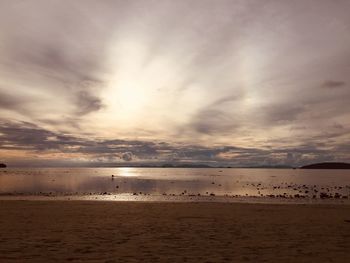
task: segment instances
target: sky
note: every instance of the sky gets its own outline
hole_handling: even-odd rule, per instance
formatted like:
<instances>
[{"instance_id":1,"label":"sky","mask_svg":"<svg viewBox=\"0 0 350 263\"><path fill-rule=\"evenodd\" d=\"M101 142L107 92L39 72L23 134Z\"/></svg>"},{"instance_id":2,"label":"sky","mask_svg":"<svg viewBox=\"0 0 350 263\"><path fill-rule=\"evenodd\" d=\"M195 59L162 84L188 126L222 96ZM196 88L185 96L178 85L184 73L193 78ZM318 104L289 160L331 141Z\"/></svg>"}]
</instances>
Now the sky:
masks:
<instances>
[{"instance_id":1,"label":"sky","mask_svg":"<svg viewBox=\"0 0 350 263\"><path fill-rule=\"evenodd\" d=\"M249 166L272 165L289 165L294 166L323 161L350 161L350 1L344 0L215 0L133 0L129 1L97 0L0 0L0 161L13 165L97 165L121 163L205 163L211 165Z\"/></svg>"}]
</instances>

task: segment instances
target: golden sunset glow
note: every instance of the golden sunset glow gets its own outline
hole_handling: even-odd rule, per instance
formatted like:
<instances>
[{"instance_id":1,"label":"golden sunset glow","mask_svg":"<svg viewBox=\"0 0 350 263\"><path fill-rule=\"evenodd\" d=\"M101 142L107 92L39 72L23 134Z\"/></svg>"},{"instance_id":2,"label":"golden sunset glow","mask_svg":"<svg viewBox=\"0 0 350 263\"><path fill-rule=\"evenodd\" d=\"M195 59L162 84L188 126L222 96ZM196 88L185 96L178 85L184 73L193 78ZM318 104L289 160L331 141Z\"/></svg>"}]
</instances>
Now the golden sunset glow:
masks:
<instances>
[{"instance_id":1,"label":"golden sunset glow","mask_svg":"<svg viewBox=\"0 0 350 263\"><path fill-rule=\"evenodd\" d=\"M349 140L350 121L347 58L350 36L347 29L350 22L344 3L338 5L329 1L322 1L315 6L301 3L276 4L276 0L265 3L258 1L221 1L217 3L189 1L132 1L128 4L121 1L113 1L100 4L94 1L82 4L78 0L64 6L59 2L34 4L30 1L19 1L12 5L5 5L0 11L0 98L1 128L0 132L1 154L5 160L21 163L24 155L29 158L51 156L56 153L65 154L68 162L174 162L224 162L231 165L277 163L302 164L312 158L319 161L324 151L330 152L330 159L346 160L350 152L342 146ZM16 162L13 154L7 154L11 151L23 151ZM35 15L37 9L42 10L40 17Z\"/></svg>"}]
</instances>

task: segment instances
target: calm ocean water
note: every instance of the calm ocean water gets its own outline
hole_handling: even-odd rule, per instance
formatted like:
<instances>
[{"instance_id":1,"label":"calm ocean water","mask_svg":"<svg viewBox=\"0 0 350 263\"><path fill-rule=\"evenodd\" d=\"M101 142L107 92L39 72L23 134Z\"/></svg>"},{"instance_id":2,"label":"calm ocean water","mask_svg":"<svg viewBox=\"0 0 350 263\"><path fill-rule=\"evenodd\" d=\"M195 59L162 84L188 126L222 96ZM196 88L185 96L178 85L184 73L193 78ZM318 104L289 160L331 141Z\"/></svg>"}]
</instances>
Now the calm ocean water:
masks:
<instances>
[{"instance_id":1,"label":"calm ocean water","mask_svg":"<svg viewBox=\"0 0 350 263\"><path fill-rule=\"evenodd\" d=\"M189 168L29 168L23 169L9 168L0 170L0 194L4 196L9 195L13 196L20 195L50 195L54 196L67 195L113 195L114 197L131 195L136 196L180 196L184 197L203 196L250 197L309 198L318 199L325 196L344 200L350 198L350 170L315 170L271 169L251 169Z\"/></svg>"}]
</instances>

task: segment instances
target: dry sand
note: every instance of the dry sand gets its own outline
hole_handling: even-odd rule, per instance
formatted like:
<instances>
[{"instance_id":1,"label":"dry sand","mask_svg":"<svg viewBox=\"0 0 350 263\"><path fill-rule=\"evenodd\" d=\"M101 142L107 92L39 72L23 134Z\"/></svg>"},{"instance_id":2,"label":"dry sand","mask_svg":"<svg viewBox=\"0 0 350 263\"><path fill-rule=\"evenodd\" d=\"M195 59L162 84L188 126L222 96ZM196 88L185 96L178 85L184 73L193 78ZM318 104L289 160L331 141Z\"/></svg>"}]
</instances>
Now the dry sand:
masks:
<instances>
[{"instance_id":1,"label":"dry sand","mask_svg":"<svg viewBox=\"0 0 350 263\"><path fill-rule=\"evenodd\" d=\"M177 262L345 262L350 262L350 205L300 205L290 204L284 205L217 203L165 203L65 201L0 201L0 262Z\"/></svg>"}]
</instances>

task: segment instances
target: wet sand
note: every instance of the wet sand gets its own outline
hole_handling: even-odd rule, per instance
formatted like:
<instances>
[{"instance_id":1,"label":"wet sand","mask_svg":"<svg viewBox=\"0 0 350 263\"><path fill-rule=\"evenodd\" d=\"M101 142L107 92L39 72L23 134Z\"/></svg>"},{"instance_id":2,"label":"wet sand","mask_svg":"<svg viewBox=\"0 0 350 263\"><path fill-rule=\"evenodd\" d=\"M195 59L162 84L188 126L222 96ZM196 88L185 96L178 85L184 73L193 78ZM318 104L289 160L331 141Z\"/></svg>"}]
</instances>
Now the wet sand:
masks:
<instances>
[{"instance_id":1,"label":"wet sand","mask_svg":"<svg viewBox=\"0 0 350 263\"><path fill-rule=\"evenodd\" d=\"M0 200L0 262L350 262L350 205L256 204L226 203L117 202L91 201L10 201Z\"/></svg>"}]
</instances>

